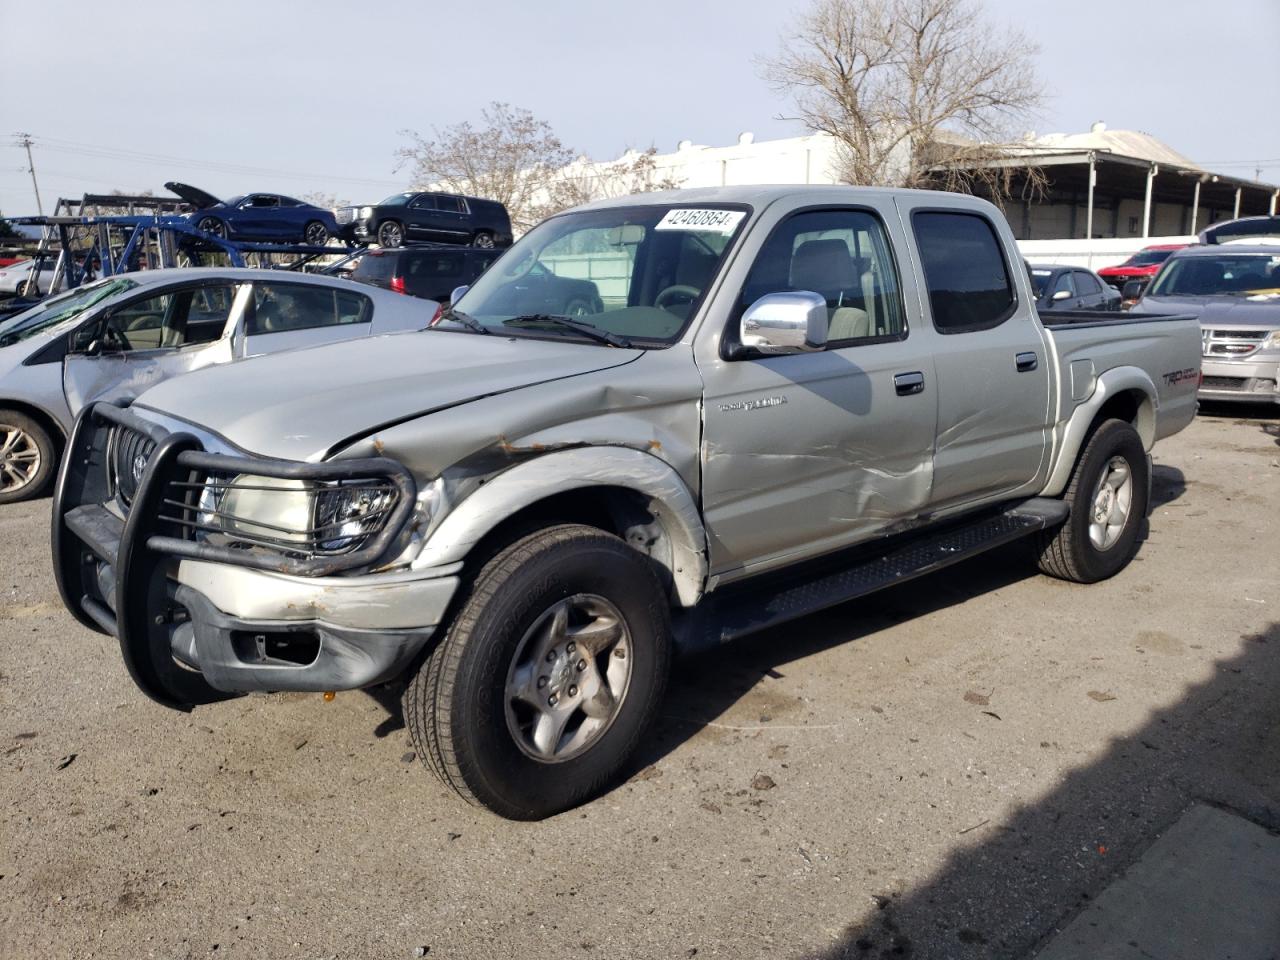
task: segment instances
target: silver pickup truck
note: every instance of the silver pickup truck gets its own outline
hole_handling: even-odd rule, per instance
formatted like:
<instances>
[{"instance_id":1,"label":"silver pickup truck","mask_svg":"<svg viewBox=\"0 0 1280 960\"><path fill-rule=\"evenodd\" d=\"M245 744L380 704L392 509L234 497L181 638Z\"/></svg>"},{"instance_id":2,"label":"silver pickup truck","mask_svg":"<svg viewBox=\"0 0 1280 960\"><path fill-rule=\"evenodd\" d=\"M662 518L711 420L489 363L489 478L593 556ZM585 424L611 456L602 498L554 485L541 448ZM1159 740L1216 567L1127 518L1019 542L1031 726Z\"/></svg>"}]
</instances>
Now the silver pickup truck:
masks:
<instances>
[{"instance_id":1,"label":"silver pickup truck","mask_svg":"<svg viewBox=\"0 0 1280 960\"><path fill-rule=\"evenodd\" d=\"M180 710L249 690L351 690L405 676L404 717L420 756L461 796L510 818L540 818L589 799L621 772L658 710L672 652L702 649L945 566L1015 538L1032 537L1043 571L1084 583L1115 575L1133 558L1149 503L1150 447L1194 418L1200 359L1200 331L1191 317L1065 313L1042 323L1012 234L993 205L944 193L834 187L747 187L674 191L600 202L550 218L524 236L428 331L303 350L189 374L146 391L128 408L99 402L80 416L58 483L52 531L61 597L85 626L116 635L132 678L149 697ZM553 314L546 305L566 277L592 286L599 309Z\"/></svg>"}]
</instances>

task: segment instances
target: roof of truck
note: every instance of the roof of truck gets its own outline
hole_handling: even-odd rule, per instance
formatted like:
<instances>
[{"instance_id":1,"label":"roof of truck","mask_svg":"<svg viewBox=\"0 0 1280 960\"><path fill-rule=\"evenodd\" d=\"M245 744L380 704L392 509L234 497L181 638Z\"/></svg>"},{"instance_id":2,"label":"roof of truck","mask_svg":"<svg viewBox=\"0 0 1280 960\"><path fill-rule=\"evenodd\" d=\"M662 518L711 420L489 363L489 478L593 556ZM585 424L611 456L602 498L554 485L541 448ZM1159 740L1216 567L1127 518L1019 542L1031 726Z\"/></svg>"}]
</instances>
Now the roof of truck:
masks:
<instances>
[{"instance_id":1,"label":"roof of truck","mask_svg":"<svg viewBox=\"0 0 1280 960\"><path fill-rule=\"evenodd\" d=\"M622 206L701 203L740 203L760 207L782 199L800 200L816 203L838 202L842 198L853 202L873 196L914 196L937 198L945 196L963 196L978 205L987 205L985 201L971 195L949 194L939 191L898 188L818 184L769 184L691 188L636 194L592 202L576 209L597 209Z\"/></svg>"}]
</instances>

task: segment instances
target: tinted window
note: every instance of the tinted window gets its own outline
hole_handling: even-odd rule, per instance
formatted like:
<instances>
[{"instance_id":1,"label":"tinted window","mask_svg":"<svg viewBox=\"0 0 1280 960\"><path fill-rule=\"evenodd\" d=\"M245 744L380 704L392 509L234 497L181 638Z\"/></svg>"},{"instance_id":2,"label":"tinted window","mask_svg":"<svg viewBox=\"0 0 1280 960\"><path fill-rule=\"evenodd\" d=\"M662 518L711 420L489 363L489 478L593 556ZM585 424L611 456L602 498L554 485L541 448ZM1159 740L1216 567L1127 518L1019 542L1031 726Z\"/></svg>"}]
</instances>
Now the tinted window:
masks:
<instances>
[{"instance_id":1,"label":"tinted window","mask_svg":"<svg viewBox=\"0 0 1280 960\"><path fill-rule=\"evenodd\" d=\"M1145 266L1158 264L1169 258L1174 251L1172 250L1144 250L1132 256L1124 265L1129 266Z\"/></svg>"},{"instance_id":2,"label":"tinted window","mask_svg":"<svg viewBox=\"0 0 1280 960\"><path fill-rule=\"evenodd\" d=\"M1046 287L1052 275L1052 271L1048 270L1031 270L1030 275L1034 296L1039 298L1045 295L1046 291Z\"/></svg>"},{"instance_id":3,"label":"tinted window","mask_svg":"<svg viewBox=\"0 0 1280 960\"><path fill-rule=\"evenodd\" d=\"M410 205L411 209L424 210L433 210L437 209L437 205L436 198L429 196L423 196L414 200Z\"/></svg>"},{"instance_id":4,"label":"tinted window","mask_svg":"<svg viewBox=\"0 0 1280 960\"><path fill-rule=\"evenodd\" d=\"M416 278L449 277L461 276L463 269L463 255L458 253L431 253L406 256L405 271L408 276Z\"/></svg>"},{"instance_id":5,"label":"tinted window","mask_svg":"<svg viewBox=\"0 0 1280 960\"><path fill-rule=\"evenodd\" d=\"M369 322L373 308L368 298L353 292L301 285L274 283L258 283L254 285L253 308L246 322L246 333L251 335L284 332L318 327Z\"/></svg>"},{"instance_id":6,"label":"tinted window","mask_svg":"<svg viewBox=\"0 0 1280 960\"><path fill-rule=\"evenodd\" d=\"M1249 295L1280 290L1280 255L1251 254L1233 255L1224 254L1217 256L1186 256L1170 260L1163 268L1148 291L1149 296L1210 296Z\"/></svg>"},{"instance_id":7,"label":"tinted window","mask_svg":"<svg viewBox=\"0 0 1280 960\"><path fill-rule=\"evenodd\" d=\"M935 212L919 212L914 215L913 223L926 281L935 329L942 333L955 333L994 327L1012 315L1015 301L1012 285L994 229L984 217L971 214Z\"/></svg>"},{"instance_id":8,"label":"tinted window","mask_svg":"<svg viewBox=\"0 0 1280 960\"><path fill-rule=\"evenodd\" d=\"M1101 292L1101 286L1092 274L1077 271L1075 275L1075 281L1078 293L1082 296L1088 296L1095 295Z\"/></svg>"},{"instance_id":9,"label":"tinted window","mask_svg":"<svg viewBox=\"0 0 1280 960\"><path fill-rule=\"evenodd\" d=\"M1074 296L1075 292L1072 285L1072 276L1070 271L1065 271L1059 275L1057 280L1054 285L1052 295L1064 292L1070 295Z\"/></svg>"},{"instance_id":10,"label":"tinted window","mask_svg":"<svg viewBox=\"0 0 1280 960\"><path fill-rule=\"evenodd\" d=\"M442 211L457 213L467 213L465 203L460 197L448 196L441 196L436 198L437 208Z\"/></svg>"},{"instance_id":11,"label":"tinted window","mask_svg":"<svg viewBox=\"0 0 1280 960\"><path fill-rule=\"evenodd\" d=\"M172 291L125 304L106 315L104 328L100 333L107 350L149 350L180 347L212 342L222 335L234 296L234 287L227 285Z\"/></svg>"},{"instance_id":12,"label":"tinted window","mask_svg":"<svg viewBox=\"0 0 1280 960\"><path fill-rule=\"evenodd\" d=\"M396 259L394 255L387 255L376 253L368 253L360 259L352 274L353 278L364 281L374 281L389 282L394 273Z\"/></svg>"},{"instance_id":13,"label":"tinted window","mask_svg":"<svg viewBox=\"0 0 1280 960\"><path fill-rule=\"evenodd\" d=\"M827 302L829 322L829 342L836 345L870 338L903 336L906 330L897 274L882 223L875 215L865 211L829 210L800 213L783 222L770 236L752 268L741 295L738 312L768 293L805 290L820 294Z\"/></svg>"}]
</instances>

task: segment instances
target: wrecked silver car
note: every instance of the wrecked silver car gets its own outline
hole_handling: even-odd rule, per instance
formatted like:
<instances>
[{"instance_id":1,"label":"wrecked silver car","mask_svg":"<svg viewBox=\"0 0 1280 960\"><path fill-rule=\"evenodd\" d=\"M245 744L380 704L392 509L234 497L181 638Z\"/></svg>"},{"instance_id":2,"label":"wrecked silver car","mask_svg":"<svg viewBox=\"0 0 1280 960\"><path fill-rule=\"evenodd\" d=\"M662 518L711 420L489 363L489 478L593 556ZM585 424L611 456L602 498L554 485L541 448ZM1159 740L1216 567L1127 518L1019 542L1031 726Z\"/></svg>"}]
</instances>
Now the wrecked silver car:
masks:
<instances>
[{"instance_id":1,"label":"wrecked silver car","mask_svg":"<svg viewBox=\"0 0 1280 960\"><path fill-rule=\"evenodd\" d=\"M969 196L835 187L743 187L659 193L602 202L552 217L523 236L428 332L284 354L197 372L146 391L129 407L96 402L80 416L56 493L52 536L61 597L81 623L118 637L126 667L148 697L182 710L248 690L349 690L405 676L404 717L418 753L460 796L510 818L542 818L588 799L617 777L656 716L672 652L702 649L910 578L1020 537L1033 537L1044 572L1083 583L1113 576L1131 561L1149 502L1150 447L1194 417L1200 337L1193 318L1064 312L1042 323L1012 235L995 207Z\"/></svg>"},{"instance_id":2,"label":"wrecked silver car","mask_svg":"<svg viewBox=\"0 0 1280 960\"><path fill-rule=\"evenodd\" d=\"M0 323L0 503L30 499L48 487L75 416L88 402L129 400L164 379L212 365L293 348L426 327L437 306L336 279L268 270L228 268L188 268L132 272L71 290Z\"/></svg>"}]
</instances>

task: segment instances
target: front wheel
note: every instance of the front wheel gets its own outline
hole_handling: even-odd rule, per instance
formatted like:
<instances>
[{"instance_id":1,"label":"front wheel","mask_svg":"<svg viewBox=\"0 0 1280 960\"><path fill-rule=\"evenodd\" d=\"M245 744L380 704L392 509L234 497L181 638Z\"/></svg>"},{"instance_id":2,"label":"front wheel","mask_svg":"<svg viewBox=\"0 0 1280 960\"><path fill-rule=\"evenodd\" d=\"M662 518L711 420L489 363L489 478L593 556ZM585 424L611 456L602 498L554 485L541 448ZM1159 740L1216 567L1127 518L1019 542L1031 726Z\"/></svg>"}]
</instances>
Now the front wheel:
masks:
<instances>
[{"instance_id":1,"label":"front wheel","mask_svg":"<svg viewBox=\"0 0 1280 960\"><path fill-rule=\"evenodd\" d=\"M224 223L220 219L211 216L201 219L196 227L201 231L220 238L225 238L226 234L226 228Z\"/></svg>"},{"instance_id":2,"label":"front wheel","mask_svg":"<svg viewBox=\"0 0 1280 960\"><path fill-rule=\"evenodd\" d=\"M379 225L376 235L379 245L388 248L398 248L404 243L404 231L399 222L388 220Z\"/></svg>"},{"instance_id":3,"label":"front wheel","mask_svg":"<svg viewBox=\"0 0 1280 960\"><path fill-rule=\"evenodd\" d=\"M1077 464L1064 498L1072 509L1067 521L1057 529L1041 533L1038 538L1039 568L1051 576L1080 583L1091 583L1113 576L1128 564L1137 551L1140 526L1148 511L1149 465L1141 439L1131 425L1119 420L1107 420L1092 434Z\"/></svg>"},{"instance_id":4,"label":"front wheel","mask_svg":"<svg viewBox=\"0 0 1280 960\"><path fill-rule=\"evenodd\" d=\"M404 711L413 744L439 777L465 799L510 819L535 820L569 809L597 794L617 776L653 721L664 690L670 654L670 626L665 593L650 561L617 538L592 527L564 524L522 538L493 557L478 573L446 636L413 679L405 694Z\"/></svg>"},{"instance_id":5,"label":"front wheel","mask_svg":"<svg viewBox=\"0 0 1280 960\"><path fill-rule=\"evenodd\" d=\"M0 410L0 504L22 501L36 497L46 488L57 468L57 456L55 444L46 430L33 419L16 411Z\"/></svg>"}]
</instances>

